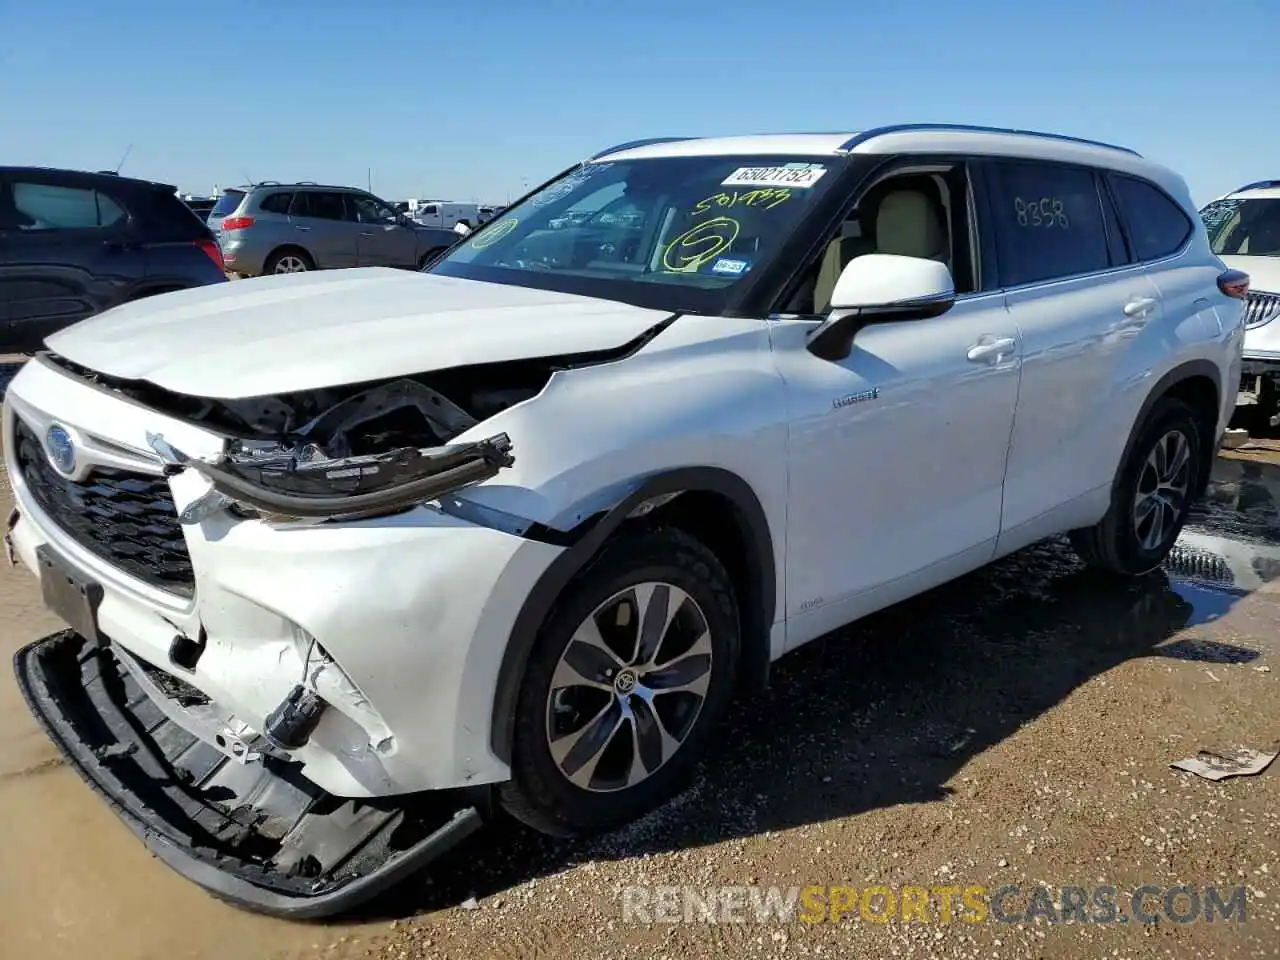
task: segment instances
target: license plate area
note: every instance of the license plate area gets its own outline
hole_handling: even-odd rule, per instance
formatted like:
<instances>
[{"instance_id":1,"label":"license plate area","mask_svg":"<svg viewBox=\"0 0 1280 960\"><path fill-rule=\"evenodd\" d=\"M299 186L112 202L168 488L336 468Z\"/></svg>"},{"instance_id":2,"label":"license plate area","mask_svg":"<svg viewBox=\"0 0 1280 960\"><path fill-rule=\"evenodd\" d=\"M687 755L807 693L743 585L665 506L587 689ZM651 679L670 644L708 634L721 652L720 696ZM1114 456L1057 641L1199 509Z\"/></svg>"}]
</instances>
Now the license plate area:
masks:
<instances>
[{"instance_id":1,"label":"license plate area","mask_svg":"<svg viewBox=\"0 0 1280 960\"><path fill-rule=\"evenodd\" d=\"M46 607L63 619L75 632L86 639L99 644L105 642L98 628L98 611L103 598L103 588L99 583L81 574L46 545L40 545L36 551L43 600Z\"/></svg>"}]
</instances>

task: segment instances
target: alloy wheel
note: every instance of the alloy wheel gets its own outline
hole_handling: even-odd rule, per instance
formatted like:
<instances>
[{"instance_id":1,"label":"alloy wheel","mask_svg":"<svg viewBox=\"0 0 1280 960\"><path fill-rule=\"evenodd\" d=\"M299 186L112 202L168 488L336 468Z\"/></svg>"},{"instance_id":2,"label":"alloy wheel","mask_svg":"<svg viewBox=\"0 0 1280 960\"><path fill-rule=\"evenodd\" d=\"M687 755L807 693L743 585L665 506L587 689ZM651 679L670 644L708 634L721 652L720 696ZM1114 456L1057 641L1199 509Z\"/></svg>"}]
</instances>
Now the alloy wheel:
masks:
<instances>
[{"instance_id":1,"label":"alloy wheel","mask_svg":"<svg viewBox=\"0 0 1280 960\"><path fill-rule=\"evenodd\" d=\"M707 620L697 602L683 590L668 583L646 582L619 591L603 603L576 629L559 660L552 678L546 710L547 738L552 758L563 775L575 786L596 793L629 789L657 772L672 758L693 730L704 705L712 674L712 643Z\"/></svg>"},{"instance_id":2,"label":"alloy wheel","mask_svg":"<svg viewBox=\"0 0 1280 960\"><path fill-rule=\"evenodd\" d=\"M1134 500L1133 515L1134 530L1143 551L1155 550L1164 544L1180 520L1186 507L1192 467L1190 442L1183 430L1175 429L1164 434L1151 450L1140 472Z\"/></svg>"}]
</instances>

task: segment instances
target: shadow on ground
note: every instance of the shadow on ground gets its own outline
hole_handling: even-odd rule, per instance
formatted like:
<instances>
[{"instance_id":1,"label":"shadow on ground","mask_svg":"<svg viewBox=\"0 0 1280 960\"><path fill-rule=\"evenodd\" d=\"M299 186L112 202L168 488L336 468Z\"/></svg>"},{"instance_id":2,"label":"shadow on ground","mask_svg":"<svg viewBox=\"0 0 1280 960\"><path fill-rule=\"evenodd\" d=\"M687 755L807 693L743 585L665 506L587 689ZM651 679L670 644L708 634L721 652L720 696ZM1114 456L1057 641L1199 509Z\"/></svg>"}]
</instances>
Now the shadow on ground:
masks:
<instances>
[{"instance_id":1,"label":"shadow on ground","mask_svg":"<svg viewBox=\"0 0 1280 960\"><path fill-rule=\"evenodd\" d=\"M549 840L503 817L428 872L393 890L364 912L367 918L395 917L452 906L469 896L484 897L581 862L686 848L848 816L879 807L939 800L949 793L945 784L971 759L1058 704L1078 686L1132 658L1156 656L1213 663L1252 661L1259 652L1218 642L1170 640L1181 629L1219 616L1248 591L1280 574L1280 468L1225 460L1218 465L1209 495L1193 517L1169 567L1136 581L1117 581L1084 569L1063 541L1047 542L815 642L777 662L768 692L738 704L691 788L663 809L609 837L580 843Z\"/></svg>"}]
</instances>

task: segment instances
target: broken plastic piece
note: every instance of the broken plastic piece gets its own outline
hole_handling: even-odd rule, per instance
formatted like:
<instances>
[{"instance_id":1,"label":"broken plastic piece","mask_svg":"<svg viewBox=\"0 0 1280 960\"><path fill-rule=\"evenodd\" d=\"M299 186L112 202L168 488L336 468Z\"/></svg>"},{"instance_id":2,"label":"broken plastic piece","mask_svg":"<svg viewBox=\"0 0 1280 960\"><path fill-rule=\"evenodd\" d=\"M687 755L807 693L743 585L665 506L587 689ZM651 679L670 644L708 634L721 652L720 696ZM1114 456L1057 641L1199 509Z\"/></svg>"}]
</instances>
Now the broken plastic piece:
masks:
<instances>
[{"instance_id":1,"label":"broken plastic piece","mask_svg":"<svg viewBox=\"0 0 1280 960\"><path fill-rule=\"evenodd\" d=\"M1217 781L1230 777L1256 775L1265 770L1276 758L1280 753L1267 753L1238 745L1235 749L1225 750L1220 753L1201 750L1196 756L1173 762L1171 767L1195 774L1205 779Z\"/></svg>"},{"instance_id":2,"label":"broken plastic piece","mask_svg":"<svg viewBox=\"0 0 1280 960\"><path fill-rule=\"evenodd\" d=\"M273 745L284 750L296 750L305 745L314 731L327 705L320 697L299 684L295 686L285 700L267 716L264 726L263 735Z\"/></svg>"}]
</instances>

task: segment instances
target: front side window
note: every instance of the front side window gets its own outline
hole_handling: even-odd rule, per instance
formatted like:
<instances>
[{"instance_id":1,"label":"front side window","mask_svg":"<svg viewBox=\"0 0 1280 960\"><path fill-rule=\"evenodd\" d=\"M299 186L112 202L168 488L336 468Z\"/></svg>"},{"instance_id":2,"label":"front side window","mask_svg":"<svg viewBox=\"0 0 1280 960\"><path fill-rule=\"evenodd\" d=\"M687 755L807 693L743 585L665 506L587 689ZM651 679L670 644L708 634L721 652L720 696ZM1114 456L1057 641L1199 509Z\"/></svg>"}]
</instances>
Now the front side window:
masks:
<instances>
[{"instance_id":1,"label":"front side window","mask_svg":"<svg viewBox=\"0 0 1280 960\"><path fill-rule=\"evenodd\" d=\"M361 223L373 223L382 224L396 222L395 212L384 203L370 196L358 195L352 195L350 199L355 209L357 221Z\"/></svg>"},{"instance_id":2,"label":"front side window","mask_svg":"<svg viewBox=\"0 0 1280 960\"><path fill-rule=\"evenodd\" d=\"M13 198L19 230L34 231L105 228L121 223L127 216L122 208L109 197L93 189L68 187L44 183L16 181L12 184Z\"/></svg>"},{"instance_id":3,"label":"front side window","mask_svg":"<svg viewBox=\"0 0 1280 960\"><path fill-rule=\"evenodd\" d=\"M672 157L584 164L489 222L438 262L431 272L474 279L517 284L695 312L720 312L730 303L735 286L765 267L836 179L836 158L714 156L710 157Z\"/></svg>"},{"instance_id":4,"label":"front side window","mask_svg":"<svg viewBox=\"0 0 1280 960\"><path fill-rule=\"evenodd\" d=\"M1046 163L1002 162L991 165L991 198L1001 281L1010 286L1069 277L1107 269L1111 265L1097 181L1092 170Z\"/></svg>"},{"instance_id":5,"label":"front side window","mask_svg":"<svg viewBox=\"0 0 1280 960\"><path fill-rule=\"evenodd\" d=\"M1205 222L1212 251L1217 255L1261 256L1280 257L1280 198L1268 198L1225 199L1213 202L1199 212Z\"/></svg>"},{"instance_id":6,"label":"front side window","mask_svg":"<svg viewBox=\"0 0 1280 960\"><path fill-rule=\"evenodd\" d=\"M1170 256L1180 249L1192 231L1192 222L1178 205L1154 185L1130 177L1112 174L1111 179L1112 186L1139 260L1148 261Z\"/></svg>"}]
</instances>

